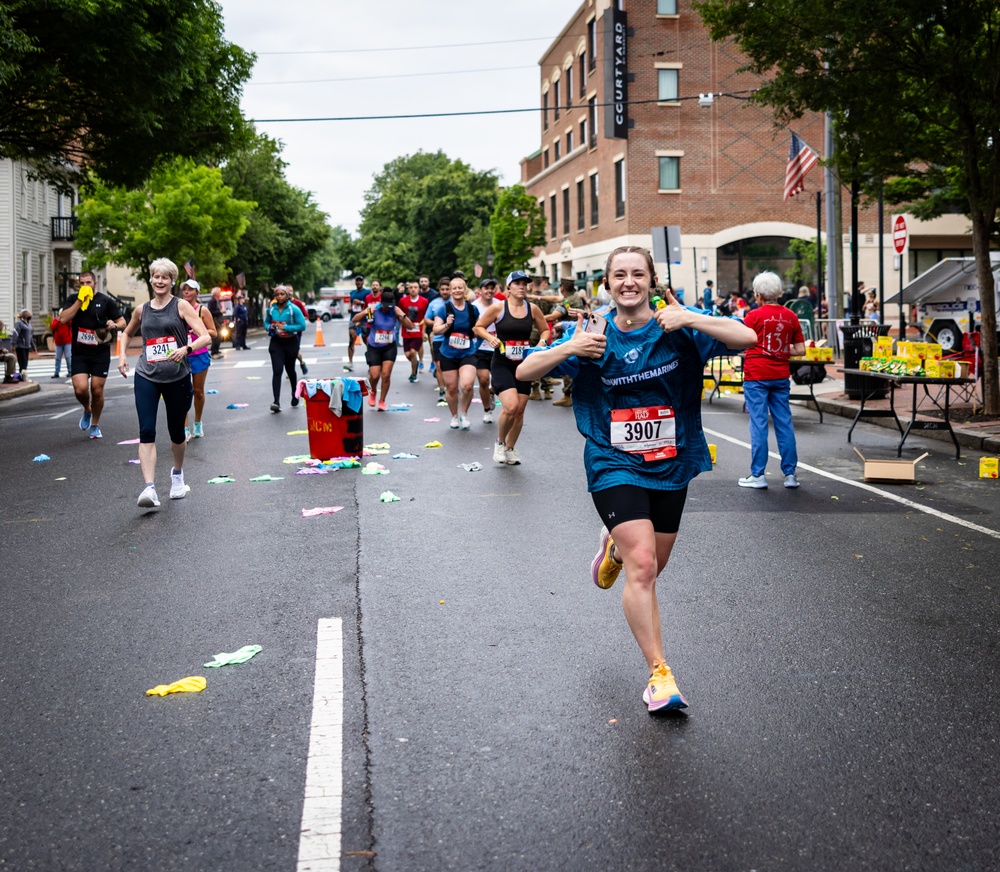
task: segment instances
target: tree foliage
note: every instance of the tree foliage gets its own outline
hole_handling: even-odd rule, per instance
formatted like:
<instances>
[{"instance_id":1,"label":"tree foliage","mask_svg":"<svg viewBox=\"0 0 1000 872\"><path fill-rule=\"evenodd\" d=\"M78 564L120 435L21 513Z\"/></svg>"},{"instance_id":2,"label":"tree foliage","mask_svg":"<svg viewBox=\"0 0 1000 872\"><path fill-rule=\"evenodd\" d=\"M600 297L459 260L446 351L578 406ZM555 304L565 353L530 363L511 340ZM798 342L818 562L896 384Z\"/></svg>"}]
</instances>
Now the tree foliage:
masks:
<instances>
[{"instance_id":1,"label":"tree foliage","mask_svg":"<svg viewBox=\"0 0 1000 872\"><path fill-rule=\"evenodd\" d=\"M1000 7L992 0L962 0L944 4L927 0L890 0L876 5L863 0L707 0L696 4L714 39L732 38L748 58L747 68L761 75L764 82L754 99L773 108L779 122L788 122L808 111L831 111L836 123L836 160L843 179L857 179L872 196L883 179L904 180L899 188L889 186L894 200L927 217L949 209L959 196L970 218L981 298L985 378L985 411L1000 414L994 286L989 258L990 240L996 234L1000 189Z\"/></svg>"},{"instance_id":2,"label":"tree foliage","mask_svg":"<svg viewBox=\"0 0 1000 872\"><path fill-rule=\"evenodd\" d=\"M536 199L527 194L523 185L516 184L502 192L493 213L490 224L493 250L496 258L496 269L501 274L525 267L536 248L546 244L546 220Z\"/></svg>"},{"instance_id":3,"label":"tree foliage","mask_svg":"<svg viewBox=\"0 0 1000 872\"><path fill-rule=\"evenodd\" d=\"M325 215L312 200L311 194L294 187L283 177L286 164L281 157L282 144L263 135L256 135L248 147L241 149L228 160L222 169L222 178L236 197L255 202L246 232L240 237L235 254L228 263L234 274L245 273L248 284L288 282L305 291L329 282L331 267L336 267L333 251L333 236Z\"/></svg>"},{"instance_id":4,"label":"tree foliage","mask_svg":"<svg viewBox=\"0 0 1000 872\"><path fill-rule=\"evenodd\" d=\"M255 203L236 199L223 181L220 169L196 165L188 159L177 158L155 170L143 188L129 189L110 185L94 177L87 182L77 209L79 225L75 243L89 266L99 268L110 262L128 267L149 280L148 263L159 257L168 257L179 264L193 259L200 282L219 283L228 278L226 261L234 256L238 241L248 226Z\"/></svg>"},{"instance_id":5,"label":"tree foliage","mask_svg":"<svg viewBox=\"0 0 1000 872\"><path fill-rule=\"evenodd\" d=\"M494 172L476 172L460 160L451 161L442 151L432 153L421 152L397 158L385 165L365 195L366 204L362 211L358 239L341 245L338 250L351 253L354 260L345 264L350 269L392 284L399 280L414 277L420 273L438 276L455 269L456 250L462 237L476 222L487 223L497 199L497 178Z\"/></svg>"},{"instance_id":6,"label":"tree foliage","mask_svg":"<svg viewBox=\"0 0 1000 872\"><path fill-rule=\"evenodd\" d=\"M245 138L247 131L239 106L242 85L250 77L254 56L224 39L221 6L208 0L8 0L0 7L0 156L28 161L40 176L64 186L79 168L95 172L110 185L139 186L162 156L184 156L215 162Z\"/></svg>"}]
</instances>

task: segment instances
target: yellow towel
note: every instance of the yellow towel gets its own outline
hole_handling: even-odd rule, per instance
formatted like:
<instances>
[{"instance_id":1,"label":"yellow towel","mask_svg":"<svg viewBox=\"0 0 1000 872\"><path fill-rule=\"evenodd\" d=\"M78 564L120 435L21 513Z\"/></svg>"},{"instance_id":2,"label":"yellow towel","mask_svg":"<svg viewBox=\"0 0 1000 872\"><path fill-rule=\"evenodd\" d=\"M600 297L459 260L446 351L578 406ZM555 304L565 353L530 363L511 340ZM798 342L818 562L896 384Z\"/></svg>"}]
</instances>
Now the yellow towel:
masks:
<instances>
[{"instance_id":1,"label":"yellow towel","mask_svg":"<svg viewBox=\"0 0 1000 872\"><path fill-rule=\"evenodd\" d=\"M169 685L159 685L146 691L147 696L157 695L161 697L171 693L188 692L201 692L206 688L207 684L206 679L201 676L188 676Z\"/></svg>"}]
</instances>

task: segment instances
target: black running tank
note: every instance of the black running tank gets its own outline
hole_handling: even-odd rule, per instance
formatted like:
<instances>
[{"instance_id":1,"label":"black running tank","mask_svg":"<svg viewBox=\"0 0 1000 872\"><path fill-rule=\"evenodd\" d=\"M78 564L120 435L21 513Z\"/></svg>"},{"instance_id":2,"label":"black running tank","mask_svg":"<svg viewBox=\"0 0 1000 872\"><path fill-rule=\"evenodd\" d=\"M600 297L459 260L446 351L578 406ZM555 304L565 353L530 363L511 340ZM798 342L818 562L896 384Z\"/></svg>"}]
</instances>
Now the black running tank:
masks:
<instances>
[{"instance_id":1,"label":"black running tank","mask_svg":"<svg viewBox=\"0 0 1000 872\"><path fill-rule=\"evenodd\" d=\"M529 341L532 331L533 321L530 302L525 301L526 313L524 317L514 317L509 308L509 300L505 300L503 314L495 323L497 337L502 341Z\"/></svg>"}]
</instances>

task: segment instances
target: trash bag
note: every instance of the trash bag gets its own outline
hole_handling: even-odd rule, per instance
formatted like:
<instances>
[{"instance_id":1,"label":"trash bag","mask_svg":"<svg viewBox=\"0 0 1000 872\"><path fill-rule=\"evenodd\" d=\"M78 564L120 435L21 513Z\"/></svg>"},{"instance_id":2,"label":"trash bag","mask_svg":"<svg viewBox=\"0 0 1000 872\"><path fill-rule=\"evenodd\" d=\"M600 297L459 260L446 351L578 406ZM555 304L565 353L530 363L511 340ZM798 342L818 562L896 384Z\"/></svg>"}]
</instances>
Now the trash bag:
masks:
<instances>
[{"instance_id":1,"label":"trash bag","mask_svg":"<svg viewBox=\"0 0 1000 872\"><path fill-rule=\"evenodd\" d=\"M818 384L825 380L827 374L825 367L800 366L793 369L790 376L796 385L803 385Z\"/></svg>"}]
</instances>

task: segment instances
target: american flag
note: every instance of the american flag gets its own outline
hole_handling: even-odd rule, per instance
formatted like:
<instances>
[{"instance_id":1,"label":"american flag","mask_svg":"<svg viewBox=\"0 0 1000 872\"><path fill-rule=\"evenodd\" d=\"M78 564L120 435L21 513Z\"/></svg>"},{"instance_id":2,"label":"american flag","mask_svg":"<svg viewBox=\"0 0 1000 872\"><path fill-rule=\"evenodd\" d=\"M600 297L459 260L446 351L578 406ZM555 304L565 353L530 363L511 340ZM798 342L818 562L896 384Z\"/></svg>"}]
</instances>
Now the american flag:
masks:
<instances>
[{"instance_id":1,"label":"american flag","mask_svg":"<svg viewBox=\"0 0 1000 872\"><path fill-rule=\"evenodd\" d=\"M477 262L474 262L474 273L476 278L480 278L483 273L483 268L481 264Z\"/></svg>"},{"instance_id":2,"label":"american flag","mask_svg":"<svg viewBox=\"0 0 1000 872\"><path fill-rule=\"evenodd\" d=\"M190 259L184 264L184 268L189 279L194 280L195 278L195 266L193 260L194 259Z\"/></svg>"},{"instance_id":3,"label":"american flag","mask_svg":"<svg viewBox=\"0 0 1000 872\"><path fill-rule=\"evenodd\" d=\"M785 178L784 191L784 200L804 190L803 179L810 169L818 163L819 159L818 155L799 138L796 134L792 133Z\"/></svg>"}]
</instances>

